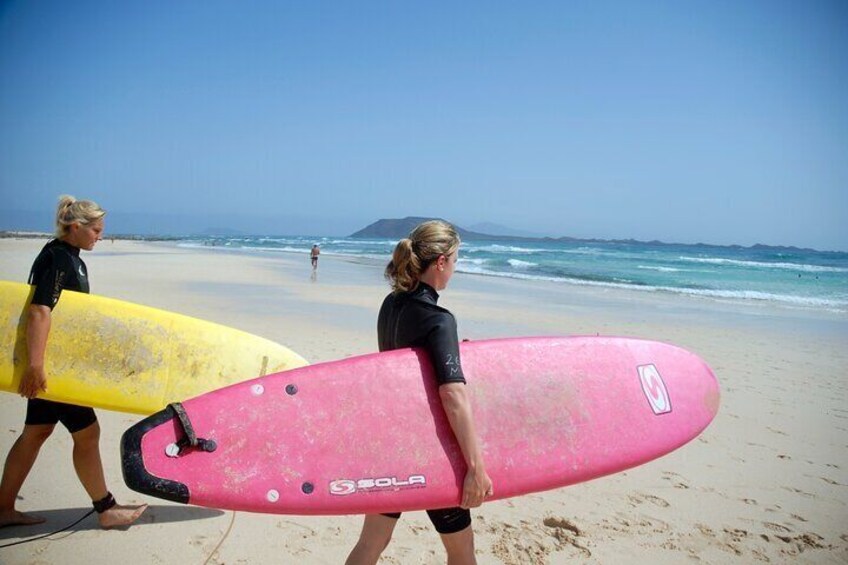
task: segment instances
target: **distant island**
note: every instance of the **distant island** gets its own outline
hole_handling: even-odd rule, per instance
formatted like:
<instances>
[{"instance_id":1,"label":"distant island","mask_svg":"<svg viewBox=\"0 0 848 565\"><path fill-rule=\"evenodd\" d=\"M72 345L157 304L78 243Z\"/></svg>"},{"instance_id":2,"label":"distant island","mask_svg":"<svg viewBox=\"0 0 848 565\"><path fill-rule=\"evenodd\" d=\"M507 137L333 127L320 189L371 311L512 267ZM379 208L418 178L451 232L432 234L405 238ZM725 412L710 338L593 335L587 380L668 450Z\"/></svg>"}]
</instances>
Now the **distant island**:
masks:
<instances>
[{"instance_id":1,"label":"distant island","mask_svg":"<svg viewBox=\"0 0 848 565\"><path fill-rule=\"evenodd\" d=\"M514 236L500 236L475 232L462 228L454 223L440 218L407 217L400 219L381 219L358 231L350 235L351 238L374 238L401 239L405 237L419 224L425 221L436 219L449 223L455 227L460 236L464 240L508 240L521 239Z\"/></svg>"},{"instance_id":2,"label":"distant island","mask_svg":"<svg viewBox=\"0 0 848 565\"><path fill-rule=\"evenodd\" d=\"M442 219L454 225L463 240L467 241L524 242L561 242L565 243L630 244L658 246L679 246L713 248L765 250L781 252L807 252L844 254L844 251L826 251L790 246L780 246L757 244L751 246L698 243L693 244L655 240L647 241L632 239L610 239L562 237L557 238L551 237L520 235L518 231L495 224L479 224L483 226L491 226L496 229L503 230L501 234L484 233L463 228L452 222ZM274 232L256 233L230 228L211 227L180 235L158 235L127 232L107 234L106 239L156 241L178 241L191 238L273 236L299 235ZM348 236L354 238L392 239L397 240L406 237L413 228L423 221L442 218L408 217L399 219L381 219ZM54 236L50 233L29 229L0 229L0 238L12 238L25 239L29 238L44 239ZM514 235L503 235L509 231Z\"/></svg>"},{"instance_id":3,"label":"distant island","mask_svg":"<svg viewBox=\"0 0 848 565\"><path fill-rule=\"evenodd\" d=\"M454 226L462 239L468 241L512 241L545 242L586 243L637 244L642 245L667 246L676 246L683 245L710 248L761 249L788 251L817 251L809 248L800 248L792 246L775 246L760 244L756 244L752 246L708 244L704 243L688 244L665 242L657 240L645 241L633 239L595 239L577 238L565 236L557 238L547 237L506 236L481 233L465 229L452 222L440 218L407 217L399 219L381 219L352 234L347 237L356 238L399 239L407 237L411 230L424 221L438 219L449 223Z\"/></svg>"}]
</instances>

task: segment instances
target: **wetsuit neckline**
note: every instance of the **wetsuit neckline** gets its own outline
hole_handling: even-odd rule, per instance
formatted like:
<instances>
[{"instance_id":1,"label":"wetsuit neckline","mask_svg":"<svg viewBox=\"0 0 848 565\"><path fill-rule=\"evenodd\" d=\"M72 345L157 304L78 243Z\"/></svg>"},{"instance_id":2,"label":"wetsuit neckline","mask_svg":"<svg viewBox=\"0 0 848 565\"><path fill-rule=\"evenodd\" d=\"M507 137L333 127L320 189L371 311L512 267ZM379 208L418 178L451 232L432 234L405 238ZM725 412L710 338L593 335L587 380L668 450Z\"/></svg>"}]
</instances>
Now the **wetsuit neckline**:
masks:
<instances>
[{"instance_id":1,"label":"wetsuit neckline","mask_svg":"<svg viewBox=\"0 0 848 565\"><path fill-rule=\"evenodd\" d=\"M435 304L438 302L439 296L438 292L431 286L423 281L419 281L418 286L412 293L414 297L419 298L425 297L430 299Z\"/></svg>"},{"instance_id":2,"label":"wetsuit neckline","mask_svg":"<svg viewBox=\"0 0 848 565\"><path fill-rule=\"evenodd\" d=\"M77 247L59 238L55 238L54 240L57 244L62 246L66 248L66 250L76 256L80 256L80 248Z\"/></svg>"}]
</instances>

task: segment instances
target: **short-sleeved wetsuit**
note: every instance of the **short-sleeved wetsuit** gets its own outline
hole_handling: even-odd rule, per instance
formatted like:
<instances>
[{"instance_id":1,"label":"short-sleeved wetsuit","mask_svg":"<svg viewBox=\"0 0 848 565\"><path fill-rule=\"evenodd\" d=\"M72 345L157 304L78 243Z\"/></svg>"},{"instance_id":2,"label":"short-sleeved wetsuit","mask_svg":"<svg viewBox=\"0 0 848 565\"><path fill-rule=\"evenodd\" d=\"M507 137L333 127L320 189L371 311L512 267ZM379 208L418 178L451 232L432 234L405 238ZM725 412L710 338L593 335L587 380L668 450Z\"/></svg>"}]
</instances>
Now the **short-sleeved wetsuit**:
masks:
<instances>
[{"instance_id":1,"label":"short-sleeved wetsuit","mask_svg":"<svg viewBox=\"0 0 848 565\"><path fill-rule=\"evenodd\" d=\"M450 311L437 305L438 293L430 285L421 282L411 292L391 293L385 299L378 315L378 333L379 351L385 351L407 347L423 347L428 353L435 371L438 385L466 382L461 368L456 321ZM471 524L470 510L457 507L426 511L439 534L447 534L459 532ZM401 513L388 513L384 516L399 518Z\"/></svg>"},{"instance_id":2,"label":"short-sleeved wetsuit","mask_svg":"<svg viewBox=\"0 0 848 565\"><path fill-rule=\"evenodd\" d=\"M29 278L29 284L34 285L35 289L31 304L46 306L52 311L58 301L63 290L67 290L88 293L89 289L87 269L81 258L79 249L59 239L54 239L47 243L34 261ZM60 421L72 433L82 430L96 422L96 416L92 408L33 398L28 401L25 423L29 425L54 424Z\"/></svg>"}]
</instances>

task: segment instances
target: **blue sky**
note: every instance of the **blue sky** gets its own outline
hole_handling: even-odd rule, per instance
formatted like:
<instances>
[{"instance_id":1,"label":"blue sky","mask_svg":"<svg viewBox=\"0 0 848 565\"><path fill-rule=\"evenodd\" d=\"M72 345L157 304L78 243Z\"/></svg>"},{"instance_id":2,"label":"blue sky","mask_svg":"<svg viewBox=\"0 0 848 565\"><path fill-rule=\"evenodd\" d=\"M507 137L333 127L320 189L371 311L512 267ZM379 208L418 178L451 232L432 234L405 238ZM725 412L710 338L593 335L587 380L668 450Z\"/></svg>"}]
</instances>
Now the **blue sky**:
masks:
<instances>
[{"instance_id":1,"label":"blue sky","mask_svg":"<svg viewBox=\"0 0 848 565\"><path fill-rule=\"evenodd\" d=\"M59 193L94 199L111 212L107 230L182 232L216 226L275 234L346 235L382 217L441 216L464 226L486 221L547 235L694 242L791 245L848 251L848 3L771 1L450 3L368 2L72 2L0 1L0 188L4 202L0 230L37 222L47 231Z\"/></svg>"}]
</instances>

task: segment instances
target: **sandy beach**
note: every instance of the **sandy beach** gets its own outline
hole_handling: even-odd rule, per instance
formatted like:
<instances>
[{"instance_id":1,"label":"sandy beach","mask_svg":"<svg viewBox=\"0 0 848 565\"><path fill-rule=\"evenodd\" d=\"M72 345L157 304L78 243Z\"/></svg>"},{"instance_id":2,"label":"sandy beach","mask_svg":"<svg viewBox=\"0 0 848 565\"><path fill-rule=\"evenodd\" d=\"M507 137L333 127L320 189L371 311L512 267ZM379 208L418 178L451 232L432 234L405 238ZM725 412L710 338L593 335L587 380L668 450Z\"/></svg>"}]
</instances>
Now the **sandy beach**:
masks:
<instances>
[{"instance_id":1,"label":"sandy beach","mask_svg":"<svg viewBox=\"0 0 848 565\"><path fill-rule=\"evenodd\" d=\"M478 560L481 564L570 563L848 563L848 316L838 313L665 294L502 279L457 273L439 302L458 316L460 338L479 339L512 336L592 334L634 336L670 342L695 352L710 364L722 387L722 406L716 419L698 439L665 457L628 471L566 488L487 504L474 512ZM232 326L283 343L315 363L376 351L376 312L387 289L381 267L322 253L317 276L312 276L308 253L243 253L214 248L183 248L170 243L105 240L84 256L91 276L93 293L165 309ZM125 531L101 531L92 515L69 530L47 538L0 549L0 564L180 563L342 563L358 536L360 516L312 517L236 513L174 504L133 493L122 483L118 444L121 435L139 417L99 410L104 464L110 488L120 502L148 502L150 507L139 523ZM47 517L45 525L0 529L0 546L61 529L86 513L91 506L72 469L69 434L59 426L44 448L22 492L17 508ZM381 564L443 564L443 549L424 512L405 513ZM23 282L44 239L0 239L0 279ZM19 396L0 392L0 451L4 457L23 426L25 403Z\"/></svg>"}]
</instances>

